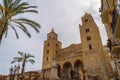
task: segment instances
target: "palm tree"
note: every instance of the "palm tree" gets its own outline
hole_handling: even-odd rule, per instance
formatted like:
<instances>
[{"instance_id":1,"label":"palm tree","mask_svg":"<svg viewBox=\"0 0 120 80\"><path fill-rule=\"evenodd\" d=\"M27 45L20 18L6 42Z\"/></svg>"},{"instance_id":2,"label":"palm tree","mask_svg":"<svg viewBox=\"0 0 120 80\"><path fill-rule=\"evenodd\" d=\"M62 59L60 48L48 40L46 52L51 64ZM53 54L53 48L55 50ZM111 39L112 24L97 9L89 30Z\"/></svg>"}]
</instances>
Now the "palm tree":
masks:
<instances>
[{"instance_id":1,"label":"palm tree","mask_svg":"<svg viewBox=\"0 0 120 80\"><path fill-rule=\"evenodd\" d=\"M26 18L22 18L18 16L18 15L29 12L32 13L38 13L38 11L34 9L38 7L34 6L30 6L27 2L23 2L23 0L3 0L3 4L4 5L0 4L0 43L1 41L3 36L5 35L6 38L8 31L8 27L11 27L14 31L18 40L19 37L15 27L19 28L20 29L29 37L31 37L31 35L27 28L26 29L27 24L28 26L33 28L38 34L40 26L37 22L36 22L32 20Z\"/></svg>"},{"instance_id":2,"label":"palm tree","mask_svg":"<svg viewBox=\"0 0 120 80\"><path fill-rule=\"evenodd\" d=\"M26 63L29 62L32 64L34 64L36 62L32 59L30 59L35 57L32 55L29 54L31 53L26 54L28 53L19 52L18 50L18 55L19 53L20 57L14 57L12 62L10 63L12 64L16 62L21 62L22 64L21 73L23 74L25 70Z\"/></svg>"}]
</instances>

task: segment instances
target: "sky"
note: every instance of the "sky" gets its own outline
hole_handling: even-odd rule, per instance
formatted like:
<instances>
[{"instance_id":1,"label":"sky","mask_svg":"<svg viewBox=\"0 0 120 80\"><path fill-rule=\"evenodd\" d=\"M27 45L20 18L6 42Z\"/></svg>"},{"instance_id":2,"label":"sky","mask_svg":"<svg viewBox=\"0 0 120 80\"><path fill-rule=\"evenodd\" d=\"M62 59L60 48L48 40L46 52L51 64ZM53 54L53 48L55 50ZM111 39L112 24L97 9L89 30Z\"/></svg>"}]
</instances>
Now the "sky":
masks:
<instances>
[{"instance_id":1,"label":"sky","mask_svg":"<svg viewBox=\"0 0 120 80\"><path fill-rule=\"evenodd\" d=\"M28 38L23 32L18 29L17 30L19 34L20 38L18 39L17 40L13 30L10 27L9 30L7 38L3 38L0 47L0 55L1 53L0 60L0 74L9 74L9 69L10 67L18 64L19 63L11 64L10 63L13 59L13 57L20 56L16 53L19 51L22 51L28 53L35 56L35 61L37 62L33 65L32 66L29 62L26 66L26 69L24 70L29 71L39 70L43 67L42 66L43 46L45 41L47 37L47 33L49 33L53 27L55 31L58 34L59 40L60 41L62 42L62 46L65 47L66 47L73 43L77 44L80 43L79 24L81 24L81 18L85 13L86 12L92 14L93 17L99 28L101 34L103 46L104 45L106 44L107 37L106 32L104 26L101 21L99 9L100 7L100 1L102 0L24 0L31 4L32 5L38 6L37 10L40 12L37 14L24 14L19 16L21 17L25 17L40 23L41 27L40 32L38 35L33 29L29 29L32 34L32 38ZM1 2L3 0L0 0L0 4Z\"/></svg>"}]
</instances>

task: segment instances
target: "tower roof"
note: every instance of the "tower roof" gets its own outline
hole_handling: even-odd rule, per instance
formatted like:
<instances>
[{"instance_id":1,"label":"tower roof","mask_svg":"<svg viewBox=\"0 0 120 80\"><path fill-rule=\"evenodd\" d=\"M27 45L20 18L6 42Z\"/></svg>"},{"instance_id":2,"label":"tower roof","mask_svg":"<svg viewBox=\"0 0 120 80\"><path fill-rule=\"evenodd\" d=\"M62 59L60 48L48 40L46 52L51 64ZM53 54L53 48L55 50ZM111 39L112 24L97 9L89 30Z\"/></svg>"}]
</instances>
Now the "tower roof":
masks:
<instances>
[{"instance_id":1,"label":"tower roof","mask_svg":"<svg viewBox=\"0 0 120 80\"><path fill-rule=\"evenodd\" d=\"M94 20L91 14L86 12L82 18L82 24L90 23L91 21L95 21Z\"/></svg>"},{"instance_id":2,"label":"tower roof","mask_svg":"<svg viewBox=\"0 0 120 80\"><path fill-rule=\"evenodd\" d=\"M54 29L53 27L50 32L51 33L57 34Z\"/></svg>"},{"instance_id":3,"label":"tower roof","mask_svg":"<svg viewBox=\"0 0 120 80\"><path fill-rule=\"evenodd\" d=\"M51 30L51 32L55 32L53 27Z\"/></svg>"}]
</instances>

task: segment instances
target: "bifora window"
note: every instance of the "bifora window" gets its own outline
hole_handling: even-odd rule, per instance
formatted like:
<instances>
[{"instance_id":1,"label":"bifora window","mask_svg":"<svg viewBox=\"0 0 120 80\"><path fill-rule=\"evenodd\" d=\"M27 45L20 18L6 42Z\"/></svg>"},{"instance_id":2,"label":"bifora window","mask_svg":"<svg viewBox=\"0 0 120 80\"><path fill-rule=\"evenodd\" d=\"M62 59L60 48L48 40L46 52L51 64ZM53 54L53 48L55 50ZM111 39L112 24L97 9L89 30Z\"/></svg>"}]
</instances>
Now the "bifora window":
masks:
<instances>
[{"instance_id":1,"label":"bifora window","mask_svg":"<svg viewBox=\"0 0 120 80\"><path fill-rule=\"evenodd\" d=\"M87 32L89 32L89 28L88 28L84 30Z\"/></svg>"},{"instance_id":2,"label":"bifora window","mask_svg":"<svg viewBox=\"0 0 120 80\"><path fill-rule=\"evenodd\" d=\"M91 39L91 37L89 36L87 36L87 41L90 41Z\"/></svg>"}]
</instances>

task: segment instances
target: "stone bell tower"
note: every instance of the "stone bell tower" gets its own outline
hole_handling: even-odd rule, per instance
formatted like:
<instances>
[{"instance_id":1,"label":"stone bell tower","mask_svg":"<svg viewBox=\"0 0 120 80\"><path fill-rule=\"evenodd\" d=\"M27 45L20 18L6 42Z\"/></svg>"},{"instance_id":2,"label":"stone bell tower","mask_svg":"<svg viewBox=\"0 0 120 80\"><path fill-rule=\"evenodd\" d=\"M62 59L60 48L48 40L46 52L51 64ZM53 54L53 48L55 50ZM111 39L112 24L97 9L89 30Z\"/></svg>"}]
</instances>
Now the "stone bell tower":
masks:
<instances>
[{"instance_id":1,"label":"stone bell tower","mask_svg":"<svg viewBox=\"0 0 120 80\"><path fill-rule=\"evenodd\" d=\"M55 57L58 52L58 50L62 48L62 44L59 40L58 42L58 36L55 32L53 28L52 28L51 32L47 34L47 39L48 40L44 41L44 45L43 56L42 68L43 70L50 69L52 68L53 64L53 57ZM47 72L46 72L44 76L46 77L50 77L50 73L52 72L49 71Z\"/></svg>"},{"instance_id":2,"label":"stone bell tower","mask_svg":"<svg viewBox=\"0 0 120 80\"><path fill-rule=\"evenodd\" d=\"M84 51L93 50L94 49L98 49L101 45L102 47L102 44L100 36L99 30L95 22L94 21L93 16L92 18L91 14L85 13L85 14L82 18L82 25L80 26L81 40L82 44L85 44L81 46L84 48Z\"/></svg>"},{"instance_id":3,"label":"stone bell tower","mask_svg":"<svg viewBox=\"0 0 120 80\"><path fill-rule=\"evenodd\" d=\"M85 14L82 18L82 25L78 26L80 27L81 40L82 48L84 63L84 68L87 72L88 75L91 76L99 77L101 80L106 80L107 74L106 65L104 57L105 57L104 54L103 50L102 43L100 36L99 30L95 22L94 21L93 16L92 18L91 14L85 13Z\"/></svg>"}]
</instances>

